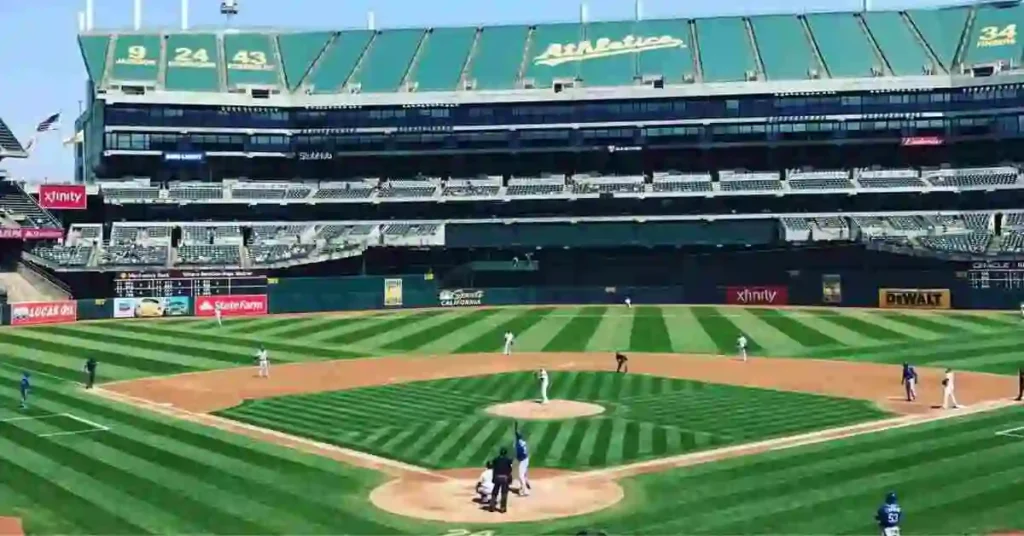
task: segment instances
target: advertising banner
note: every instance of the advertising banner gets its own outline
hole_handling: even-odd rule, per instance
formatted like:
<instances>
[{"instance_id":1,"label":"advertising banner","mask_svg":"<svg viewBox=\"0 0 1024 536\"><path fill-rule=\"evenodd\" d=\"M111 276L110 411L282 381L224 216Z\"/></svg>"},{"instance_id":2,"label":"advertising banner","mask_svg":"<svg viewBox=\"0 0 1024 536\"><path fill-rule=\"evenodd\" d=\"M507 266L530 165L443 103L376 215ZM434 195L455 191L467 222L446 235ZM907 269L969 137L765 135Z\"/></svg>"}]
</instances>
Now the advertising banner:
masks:
<instances>
[{"instance_id":1,"label":"advertising banner","mask_svg":"<svg viewBox=\"0 0 1024 536\"><path fill-rule=\"evenodd\" d=\"M838 274L822 274L822 300L823 304L838 305L842 303L842 289L841 276Z\"/></svg>"},{"instance_id":2,"label":"advertising banner","mask_svg":"<svg viewBox=\"0 0 1024 536\"><path fill-rule=\"evenodd\" d=\"M0 228L0 239L14 239L18 240L35 239L61 239L64 234L63 229L53 228L6 228Z\"/></svg>"},{"instance_id":3,"label":"advertising banner","mask_svg":"<svg viewBox=\"0 0 1024 536\"><path fill-rule=\"evenodd\" d=\"M950 289L879 289L879 308L920 309L951 309Z\"/></svg>"},{"instance_id":4,"label":"advertising banner","mask_svg":"<svg viewBox=\"0 0 1024 536\"><path fill-rule=\"evenodd\" d=\"M76 322L77 318L77 301L69 300L67 301L43 302L23 302L11 304L11 326Z\"/></svg>"},{"instance_id":5,"label":"advertising banner","mask_svg":"<svg viewBox=\"0 0 1024 536\"><path fill-rule=\"evenodd\" d=\"M445 307L479 306L483 304L484 298L484 290L480 289L446 289L439 292L439 300L440 306Z\"/></svg>"},{"instance_id":6,"label":"advertising banner","mask_svg":"<svg viewBox=\"0 0 1024 536\"><path fill-rule=\"evenodd\" d=\"M403 304L403 281L399 278L389 278L384 280L384 307L401 307Z\"/></svg>"},{"instance_id":7,"label":"advertising banner","mask_svg":"<svg viewBox=\"0 0 1024 536\"><path fill-rule=\"evenodd\" d=\"M734 305L788 305L788 287L782 286L731 286L726 288L726 303Z\"/></svg>"},{"instance_id":8,"label":"advertising banner","mask_svg":"<svg viewBox=\"0 0 1024 536\"><path fill-rule=\"evenodd\" d=\"M65 184L45 184L39 186L39 203L41 207L45 209L66 210L83 210L87 208L87 194L85 185Z\"/></svg>"},{"instance_id":9,"label":"advertising banner","mask_svg":"<svg viewBox=\"0 0 1024 536\"><path fill-rule=\"evenodd\" d=\"M219 295L217 296L196 296L195 301L195 316L204 317L214 317L217 305L219 305L223 316L255 316L268 314L268 295Z\"/></svg>"},{"instance_id":10,"label":"advertising banner","mask_svg":"<svg viewBox=\"0 0 1024 536\"><path fill-rule=\"evenodd\" d=\"M113 314L114 318L146 318L180 316L187 316L189 312L190 298L185 296L169 297L115 298L114 303Z\"/></svg>"}]
</instances>

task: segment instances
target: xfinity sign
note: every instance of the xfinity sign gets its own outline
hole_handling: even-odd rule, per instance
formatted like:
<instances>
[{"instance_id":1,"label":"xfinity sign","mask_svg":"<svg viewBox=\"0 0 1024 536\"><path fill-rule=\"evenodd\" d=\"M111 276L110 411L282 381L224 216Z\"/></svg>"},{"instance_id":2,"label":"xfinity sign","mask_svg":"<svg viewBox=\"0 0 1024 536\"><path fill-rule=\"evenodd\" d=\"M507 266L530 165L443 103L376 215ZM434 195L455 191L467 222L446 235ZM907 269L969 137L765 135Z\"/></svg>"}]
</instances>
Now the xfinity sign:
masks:
<instances>
[{"instance_id":1,"label":"xfinity sign","mask_svg":"<svg viewBox=\"0 0 1024 536\"><path fill-rule=\"evenodd\" d=\"M788 288L783 286L746 286L742 287L726 287L726 303L734 305L784 305L788 304Z\"/></svg>"}]
</instances>

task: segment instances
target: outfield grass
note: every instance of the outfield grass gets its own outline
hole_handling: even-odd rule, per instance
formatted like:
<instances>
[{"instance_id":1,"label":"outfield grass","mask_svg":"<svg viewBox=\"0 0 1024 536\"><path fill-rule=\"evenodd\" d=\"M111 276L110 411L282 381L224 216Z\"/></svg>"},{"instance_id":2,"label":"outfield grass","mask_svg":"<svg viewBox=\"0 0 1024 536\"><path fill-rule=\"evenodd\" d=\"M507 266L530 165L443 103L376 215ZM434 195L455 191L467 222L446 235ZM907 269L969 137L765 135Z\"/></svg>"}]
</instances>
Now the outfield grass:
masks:
<instances>
[{"instance_id":1,"label":"outfield grass","mask_svg":"<svg viewBox=\"0 0 1024 536\"><path fill-rule=\"evenodd\" d=\"M868 402L807 394L755 389L641 375L623 375L607 372L558 372L552 375L551 398L598 403L606 408L606 413L591 417L558 421L521 423L523 432L532 440L532 466L580 470L616 465L866 421L887 415ZM222 416L426 467L451 468L478 466L494 454L497 445L512 443L511 420L488 415L480 410L493 404L530 399L537 395L536 378L529 372L466 377L254 400L218 413Z\"/></svg>"},{"instance_id":2,"label":"outfield grass","mask_svg":"<svg viewBox=\"0 0 1024 536\"><path fill-rule=\"evenodd\" d=\"M840 310L779 310L714 307L577 307L395 312L354 318L311 317L230 319L222 329L209 320L103 322L34 328L0 329L0 392L9 402L0 406L0 420L16 416L16 383L21 369L34 372L34 415L68 413L111 429L103 432L42 437L55 432L76 431L81 422L65 418L0 422L0 515L22 516L30 533L278 533L441 534L451 527L413 522L377 511L364 499L381 475L184 422L170 420L88 396L67 382L80 381L85 358L97 357L103 382L251 364L256 345L265 343L277 363L405 353L431 354L499 351L505 330L517 333L517 350L704 352L732 353L738 333L745 333L757 355L820 357L937 366L1001 373L1015 373L1024 339L1017 316ZM626 482L634 511L614 510L582 520L548 522L516 528L513 533L561 532L587 525L622 533L871 533L870 516L885 489L894 488L904 496L908 533L958 532L1024 528L1020 485L1024 440L993 435L999 429L1024 426L1024 411L1013 410L638 478ZM631 452L644 453L643 433L619 447L566 457L565 464L623 459ZM438 466L475 453L439 446L429 453L412 447L414 455ZM650 452L655 450L654 430L669 427L650 412L643 421L625 425L652 430ZM584 425L581 442L599 443L607 432ZM551 434L533 429L534 449Z\"/></svg>"}]
</instances>

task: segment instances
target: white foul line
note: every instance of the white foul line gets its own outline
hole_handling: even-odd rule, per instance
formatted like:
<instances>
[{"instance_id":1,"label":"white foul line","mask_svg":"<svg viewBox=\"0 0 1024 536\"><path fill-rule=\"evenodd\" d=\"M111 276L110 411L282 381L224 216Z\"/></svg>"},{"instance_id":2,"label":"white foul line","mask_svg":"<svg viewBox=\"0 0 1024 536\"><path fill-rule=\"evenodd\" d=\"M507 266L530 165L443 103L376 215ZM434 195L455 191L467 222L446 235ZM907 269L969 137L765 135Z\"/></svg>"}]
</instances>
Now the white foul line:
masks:
<instances>
[{"instance_id":1,"label":"white foul line","mask_svg":"<svg viewBox=\"0 0 1024 536\"><path fill-rule=\"evenodd\" d=\"M63 416L70 418L79 422L93 427L98 431L109 431L109 427L104 426L86 419L68 413L64 413Z\"/></svg>"},{"instance_id":2,"label":"white foul line","mask_svg":"<svg viewBox=\"0 0 1024 536\"><path fill-rule=\"evenodd\" d=\"M1016 438L1020 438L1024 439L1024 434L1016 433L1016 432L1024 430L1024 426L1009 429L996 432L995 431L995 435L1000 436L1012 437Z\"/></svg>"}]
</instances>

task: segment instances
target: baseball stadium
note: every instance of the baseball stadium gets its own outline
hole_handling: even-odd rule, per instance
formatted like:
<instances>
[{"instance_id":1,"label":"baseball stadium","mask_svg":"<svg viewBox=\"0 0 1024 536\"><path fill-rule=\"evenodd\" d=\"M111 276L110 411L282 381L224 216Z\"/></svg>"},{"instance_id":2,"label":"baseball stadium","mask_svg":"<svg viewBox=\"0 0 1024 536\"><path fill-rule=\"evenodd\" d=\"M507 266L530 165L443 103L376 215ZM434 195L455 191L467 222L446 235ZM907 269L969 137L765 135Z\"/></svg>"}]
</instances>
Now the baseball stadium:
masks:
<instances>
[{"instance_id":1,"label":"baseball stadium","mask_svg":"<svg viewBox=\"0 0 1024 536\"><path fill-rule=\"evenodd\" d=\"M74 135L75 168L65 183L37 183L6 175L0 182L0 311L0 534L313 534L473 536L615 534L1021 534L1024 527L1024 166L1024 48L1015 33L1024 16L1020 2L978 2L930 9L647 19L463 27L363 28L320 31L166 28L99 31L86 24L77 40L89 81ZM0 119L0 160L31 157L25 146Z\"/></svg>"}]
</instances>

